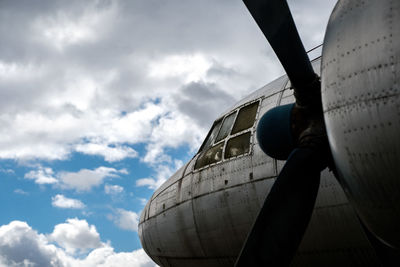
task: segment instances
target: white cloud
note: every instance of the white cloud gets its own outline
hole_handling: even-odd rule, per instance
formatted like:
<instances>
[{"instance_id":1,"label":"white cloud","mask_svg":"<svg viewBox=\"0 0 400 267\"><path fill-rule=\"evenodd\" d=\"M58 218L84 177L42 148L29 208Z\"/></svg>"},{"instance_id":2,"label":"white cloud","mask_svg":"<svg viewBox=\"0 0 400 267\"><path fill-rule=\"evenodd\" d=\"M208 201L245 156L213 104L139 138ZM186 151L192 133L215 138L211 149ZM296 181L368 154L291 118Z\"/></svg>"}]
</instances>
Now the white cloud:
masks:
<instances>
[{"instance_id":1,"label":"white cloud","mask_svg":"<svg viewBox=\"0 0 400 267\"><path fill-rule=\"evenodd\" d=\"M126 158L134 158L138 156L138 153L133 149L127 146L115 145L117 146L111 147L107 144L85 143L87 144L80 144L76 146L76 151L79 152L90 155L100 155L104 157L105 161L109 162L113 162L122 160Z\"/></svg>"},{"instance_id":2,"label":"white cloud","mask_svg":"<svg viewBox=\"0 0 400 267\"><path fill-rule=\"evenodd\" d=\"M46 167L43 167L39 165L36 170L32 170L25 174L24 178L34 180L38 184L54 184L60 188L65 189L71 189L79 191L90 191L94 187L101 185L106 179L112 178L119 177L120 174L128 174L128 171L125 169L118 169L102 166L92 170L88 169L82 169L77 172L60 171L56 173L50 168Z\"/></svg>"},{"instance_id":3,"label":"white cloud","mask_svg":"<svg viewBox=\"0 0 400 267\"><path fill-rule=\"evenodd\" d=\"M18 81L25 80L29 80L35 78L39 78L43 75L45 71L44 71L43 67L39 67L32 64L23 65L15 63L16 62L11 63L3 62L0 59L0 78L6 80L20 80Z\"/></svg>"},{"instance_id":4,"label":"white cloud","mask_svg":"<svg viewBox=\"0 0 400 267\"><path fill-rule=\"evenodd\" d=\"M106 194L115 195L122 193L124 190L124 188L118 185L111 185L107 184L104 186L104 190Z\"/></svg>"},{"instance_id":5,"label":"white cloud","mask_svg":"<svg viewBox=\"0 0 400 267\"><path fill-rule=\"evenodd\" d=\"M146 186L151 189L156 189L160 186L183 165L183 162L179 160L175 160L173 165L171 166L165 164L161 164L154 167L156 171L155 176L154 178L143 178L136 180L136 186L140 187L142 186Z\"/></svg>"},{"instance_id":6,"label":"white cloud","mask_svg":"<svg viewBox=\"0 0 400 267\"><path fill-rule=\"evenodd\" d=\"M61 172L58 174L60 183L60 187L66 189L74 189L78 191L89 191L93 187L98 186L103 183L105 179L118 177L118 173L126 174L127 172L125 169L119 170L112 168L102 166L97 168L93 170L86 169L82 169L77 172Z\"/></svg>"},{"instance_id":7,"label":"white cloud","mask_svg":"<svg viewBox=\"0 0 400 267\"><path fill-rule=\"evenodd\" d=\"M25 222L17 221L13 221L6 225L0 226L0 266L6 266L15 267L26 266L55 267L53 266L76 267L84 266L91 267L110 267L121 266L144 267L154 267L156 266L146 254L142 248L131 252L122 252L118 253L108 244L102 243L94 226L89 226L85 220L69 219L66 223L62 224L56 225L53 234L47 235L41 234L34 230ZM87 256L80 254L76 257L70 253L85 250L91 251Z\"/></svg>"},{"instance_id":8,"label":"white cloud","mask_svg":"<svg viewBox=\"0 0 400 267\"><path fill-rule=\"evenodd\" d=\"M95 225L89 225L86 220L80 220L75 218L73 219L67 219L66 223L59 224L55 226L53 233L48 236L49 240L56 242L63 248L65 249L67 253L73 254L76 252L86 252L92 249L102 247L103 245L100 239L100 236L96 229Z\"/></svg>"},{"instance_id":9,"label":"white cloud","mask_svg":"<svg viewBox=\"0 0 400 267\"><path fill-rule=\"evenodd\" d=\"M139 218L139 214L138 214L134 212L122 209L117 209L115 215L112 215L111 218L118 227L125 230L137 232L138 230Z\"/></svg>"},{"instance_id":10,"label":"white cloud","mask_svg":"<svg viewBox=\"0 0 400 267\"><path fill-rule=\"evenodd\" d=\"M199 80L205 77L207 71L210 67L212 63L208 60L207 60L203 54L195 54L191 55L169 55L161 59L154 62L150 62L149 67L149 76L159 79L163 79L173 77L178 77L183 78L184 82L186 83Z\"/></svg>"},{"instance_id":11,"label":"white cloud","mask_svg":"<svg viewBox=\"0 0 400 267\"><path fill-rule=\"evenodd\" d=\"M8 125L6 129L0 129L0 159L17 159L28 160L37 159L62 160L67 158L70 153L75 151L90 155L98 155L104 157L106 161L113 162L122 160L126 158L133 158L138 156L137 152L126 144L133 144L147 141L151 135L154 121L167 111L160 106L149 102L141 108L122 115L118 110L103 109L99 110L88 109L92 98L95 98L96 92L91 92L92 88L101 86L98 81L88 89L83 85L72 86L72 88L81 88L79 94L74 90L67 90L64 95L60 94L47 98L45 105L49 106L45 112L33 111L24 113L19 111L15 114L0 114L0 124ZM85 90L88 95L86 101L82 95ZM50 114L47 110L53 110ZM10 132L15 133L10 136Z\"/></svg>"},{"instance_id":12,"label":"white cloud","mask_svg":"<svg viewBox=\"0 0 400 267\"><path fill-rule=\"evenodd\" d=\"M66 255L53 244L49 244L46 238L43 234L39 234L29 226L26 222L16 221L12 221L7 225L0 226L0 255L2 256L0 265L5 266L52 266L63 266L62 262Z\"/></svg>"},{"instance_id":13,"label":"white cloud","mask_svg":"<svg viewBox=\"0 0 400 267\"><path fill-rule=\"evenodd\" d=\"M35 181L35 183L40 184L54 184L58 182L58 181L54 176L54 171L50 168L39 166L37 170L33 170L29 172L24 175L24 178L29 179L31 179Z\"/></svg>"},{"instance_id":14,"label":"white cloud","mask_svg":"<svg viewBox=\"0 0 400 267\"><path fill-rule=\"evenodd\" d=\"M85 205L79 200L65 197L64 195L58 194L54 197L52 197L52 206L60 208L71 209L81 209L85 208Z\"/></svg>"},{"instance_id":15,"label":"white cloud","mask_svg":"<svg viewBox=\"0 0 400 267\"><path fill-rule=\"evenodd\" d=\"M83 12L78 13L68 12L63 10L51 15L39 17L34 23L34 28L39 34L39 38L41 37L44 44L50 45L61 51L69 46L87 42L94 42L99 38L99 34L109 27L106 22L112 17L115 16L116 6L112 5L107 8L100 9L95 6L88 5Z\"/></svg>"},{"instance_id":16,"label":"white cloud","mask_svg":"<svg viewBox=\"0 0 400 267\"><path fill-rule=\"evenodd\" d=\"M81 266L87 266L110 267L128 266L137 267L153 267L157 266L146 254L143 249L136 250L132 252L127 252L115 253L112 248L108 247L104 247L106 248L101 248L97 249L90 253L86 259L81 262L85 264Z\"/></svg>"},{"instance_id":17,"label":"white cloud","mask_svg":"<svg viewBox=\"0 0 400 267\"><path fill-rule=\"evenodd\" d=\"M15 26L12 31L7 26L0 29L4 49L0 49L0 88L1 94L0 117L0 159L30 160L35 159L64 160L74 152L103 156L106 161L113 162L136 156L133 145L141 143L146 144L145 162L170 161L165 148L187 145L194 151L204 137L214 118L230 104L276 77L283 70L248 12L240 1L187 1L183 4L176 1L168 1L154 13L154 7L146 1L78 1L53 4L42 3L31 9L21 7L22 3L7 4L3 5L2 19ZM310 47L321 42L329 12L336 1L288 1L305 38L305 46ZM200 94L186 89L193 83L205 85Z\"/></svg>"},{"instance_id":18,"label":"white cloud","mask_svg":"<svg viewBox=\"0 0 400 267\"><path fill-rule=\"evenodd\" d=\"M147 152L143 159L144 162L152 164L159 163L165 161L171 161L170 157L166 155L164 149L167 148L177 148L182 145L187 144L194 150L201 142L202 137L205 132L188 117L177 112L172 112L165 116L160 118L158 124L154 127L149 139L149 142L146 148Z\"/></svg>"},{"instance_id":19,"label":"white cloud","mask_svg":"<svg viewBox=\"0 0 400 267\"><path fill-rule=\"evenodd\" d=\"M16 189L15 188L14 193L22 195L29 195L29 193L21 189Z\"/></svg>"}]
</instances>

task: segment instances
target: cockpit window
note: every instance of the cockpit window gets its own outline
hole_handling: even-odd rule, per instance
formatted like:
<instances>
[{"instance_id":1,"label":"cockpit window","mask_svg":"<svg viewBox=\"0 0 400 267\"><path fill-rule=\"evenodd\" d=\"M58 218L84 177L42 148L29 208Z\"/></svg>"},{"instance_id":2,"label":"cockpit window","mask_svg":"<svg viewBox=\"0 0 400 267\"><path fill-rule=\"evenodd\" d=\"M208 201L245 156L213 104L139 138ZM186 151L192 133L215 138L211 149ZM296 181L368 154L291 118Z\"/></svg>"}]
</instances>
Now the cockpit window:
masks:
<instances>
[{"instance_id":1,"label":"cockpit window","mask_svg":"<svg viewBox=\"0 0 400 267\"><path fill-rule=\"evenodd\" d=\"M238 156L244 154L248 153L250 148L250 138L251 134L250 132L246 132L246 133L240 135L232 138L228 141L225 150L225 159Z\"/></svg>"},{"instance_id":2,"label":"cockpit window","mask_svg":"<svg viewBox=\"0 0 400 267\"><path fill-rule=\"evenodd\" d=\"M200 151L204 151L210 147L212 145L215 138L220 128L222 121L222 119L218 121L214 123L214 124L211 131L210 131L206 141L205 142L202 146L200 150Z\"/></svg>"},{"instance_id":3,"label":"cockpit window","mask_svg":"<svg viewBox=\"0 0 400 267\"><path fill-rule=\"evenodd\" d=\"M235 118L236 112L226 117L225 120L224 120L220 130L216 139L215 142L217 142L223 139L228 136L229 133L231 129Z\"/></svg>"},{"instance_id":4,"label":"cockpit window","mask_svg":"<svg viewBox=\"0 0 400 267\"><path fill-rule=\"evenodd\" d=\"M231 134L234 134L246 129L251 128L249 127L253 126L258 107L258 106L259 101L244 107L240 110L236 120Z\"/></svg>"},{"instance_id":5,"label":"cockpit window","mask_svg":"<svg viewBox=\"0 0 400 267\"><path fill-rule=\"evenodd\" d=\"M249 105L242 107L239 111L237 108L234 112L215 122L200 150L200 154L197 159L194 169L196 170L211 164L217 163L223 160L228 159L249 153L250 151L250 143L252 132L251 128L254 124L258 108L259 100Z\"/></svg>"},{"instance_id":6,"label":"cockpit window","mask_svg":"<svg viewBox=\"0 0 400 267\"><path fill-rule=\"evenodd\" d=\"M224 143L222 143L210 148L202 153L198 158L195 165L195 169L197 169L205 166L211 164L216 163L222 160L222 152Z\"/></svg>"}]
</instances>

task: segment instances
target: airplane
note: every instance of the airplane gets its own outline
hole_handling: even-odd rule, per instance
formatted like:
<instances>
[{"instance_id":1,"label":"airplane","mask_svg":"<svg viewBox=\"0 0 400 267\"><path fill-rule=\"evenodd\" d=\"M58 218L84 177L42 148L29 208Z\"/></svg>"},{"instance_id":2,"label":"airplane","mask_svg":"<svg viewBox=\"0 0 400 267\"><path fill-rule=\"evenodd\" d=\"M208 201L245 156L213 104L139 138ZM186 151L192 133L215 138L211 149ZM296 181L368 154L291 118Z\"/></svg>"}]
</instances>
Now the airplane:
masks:
<instances>
[{"instance_id":1,"label":"airplane","mask_svg":"<svg viewBox=\"0 0 400 267\"><path fill-rule=\"evenodd\" d=\"M339 0L331 14L327 27L320 57L310 63L285 0L244 0L245 4L284 67L286 74L254 92L234 105L216 119L197 154L154 192L140 216L138 233L145 251L159 266L400 266L400 37L400 2L391 0Z\"/></svg>"}]
</instances>

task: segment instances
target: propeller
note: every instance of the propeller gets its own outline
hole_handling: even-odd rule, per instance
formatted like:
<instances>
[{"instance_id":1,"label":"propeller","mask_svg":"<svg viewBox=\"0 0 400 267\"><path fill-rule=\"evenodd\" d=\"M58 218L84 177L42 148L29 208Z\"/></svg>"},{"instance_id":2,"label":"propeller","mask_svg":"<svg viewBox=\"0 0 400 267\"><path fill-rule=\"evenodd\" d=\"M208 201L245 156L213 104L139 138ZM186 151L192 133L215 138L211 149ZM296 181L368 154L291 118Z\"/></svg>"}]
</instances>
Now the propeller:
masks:
<instances>
[{"instance_id":1,"label":"propeller","mask_svg":"<svg viewBox=\"0 0 400 267\"><path fill-rule=\"evenodd\" d=\"M287 160L270 191L243 246L235 265L236 267L261 266L288 266L293 258L305 232L311 217L318 191L321 171L330 164L331 159L322 112L320 80L313 70L298 33L286 0L244 0L245 4L272 47L284 68L294 88L295 104L276 107L267 112L260 120L257 129L257 138L263 151L270 156L282 160Z\"/></svg>"},{"instance_id":2,"label":"propeller","mask_svg":"<svg viewBox=\"0 0 400 267\"><path fill-rule=\"evenodd\" d=\"M235 266L239 267L260 266L288 266L292 260L297 249L301 241L311 216L319 186L320 176L320 171L326 166L317 153L313 150L309 148L296 148L290 155L285 165L270 191L248 237Z\"/></svg>"},{"instance_id":3,"label":"propeller","mask_svg":"<svg viewBox=\"0 0 400 267\"><path fill-rule=\"evenodd\" d=\"M285 0L243 0L243 1L258 25L270 44L285 70L294 87L297 88L301 88L313 82L316 77L307 54L301 41L287 3Z\"/></svg>"}]
</instances>

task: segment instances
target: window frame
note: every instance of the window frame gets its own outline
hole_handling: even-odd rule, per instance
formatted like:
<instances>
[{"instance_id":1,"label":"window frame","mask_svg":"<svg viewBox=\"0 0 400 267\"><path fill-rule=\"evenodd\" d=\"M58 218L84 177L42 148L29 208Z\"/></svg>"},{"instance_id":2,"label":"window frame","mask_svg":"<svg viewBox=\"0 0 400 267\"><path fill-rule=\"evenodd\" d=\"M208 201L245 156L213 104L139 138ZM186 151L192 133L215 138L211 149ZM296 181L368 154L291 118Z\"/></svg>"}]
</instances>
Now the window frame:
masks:
<instances>
[{"instance_id":1,"label":"window frame","mask_svg":"<svg viewBox=\"0 0 400 267\"><path fill-rule=\"evenodd\" d=\"M212 131L214 126L218 124L221 121L218 131L211 145L209 146L210 148L223 143L222 155L222 159L218 162L203 166L197 169L193 169L194 172L198 172L203 170L225 162L234 160L238 158L251 155L253 152L255 126L257 125L256 123L258 120L260 110L263 99L265 99L265 96L255 99L251 101L245 103L237 107L232 111L217 119L215 121L201 147L195 157L195 166L200 155L206 151L203 151L205 143ZM242 154L228 158L225 158L225 153L227 142L231 139L246 133L250 131L249 150L247 153ZM258 102L257 110L255 116L253 124L248 128L231 135L231 132L241 109L247 106L254 104L254 103ZM218 136L224 122L227 117L234 113L236 113L235 118L230 128L228 135L224 138L215 143L215 141Z\"/></svg>"}]
</instances>

